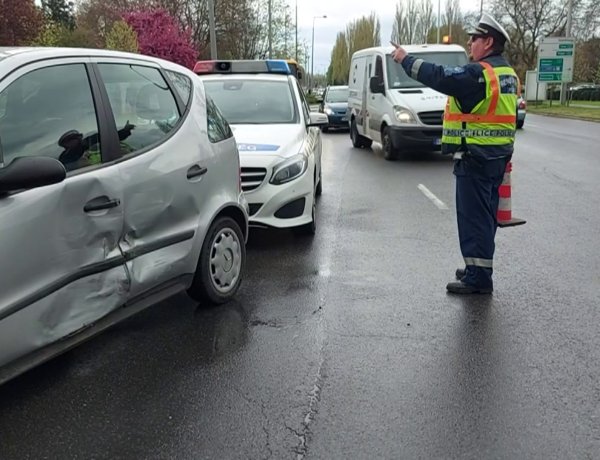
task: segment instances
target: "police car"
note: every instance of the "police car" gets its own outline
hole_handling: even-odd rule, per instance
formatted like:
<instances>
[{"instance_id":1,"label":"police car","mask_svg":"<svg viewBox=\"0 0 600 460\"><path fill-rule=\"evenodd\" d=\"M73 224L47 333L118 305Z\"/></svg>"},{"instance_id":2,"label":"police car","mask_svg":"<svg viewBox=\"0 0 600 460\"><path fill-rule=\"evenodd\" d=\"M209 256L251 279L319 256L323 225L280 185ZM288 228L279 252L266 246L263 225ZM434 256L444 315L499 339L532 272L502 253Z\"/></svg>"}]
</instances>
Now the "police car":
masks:
<instances>
[{"instance_id":1,"label":"police car","mask_svg":"<svg viewBox=\"0 0 600 460\"><path fill-rule=\"evenodd\" d=\"M328 116L322 113L311 112L302 89L284 60L234 61L199 61L193 70L203 81L206 92L216 104L230 125L236 139L240 156L242 187L250 208L250 226L268 228L293 228L301 233L314 234L316 230L316 198L322 192L322 179L321 160L322 147L320 127L328 125Z\"/></svg>"}]
</instances>

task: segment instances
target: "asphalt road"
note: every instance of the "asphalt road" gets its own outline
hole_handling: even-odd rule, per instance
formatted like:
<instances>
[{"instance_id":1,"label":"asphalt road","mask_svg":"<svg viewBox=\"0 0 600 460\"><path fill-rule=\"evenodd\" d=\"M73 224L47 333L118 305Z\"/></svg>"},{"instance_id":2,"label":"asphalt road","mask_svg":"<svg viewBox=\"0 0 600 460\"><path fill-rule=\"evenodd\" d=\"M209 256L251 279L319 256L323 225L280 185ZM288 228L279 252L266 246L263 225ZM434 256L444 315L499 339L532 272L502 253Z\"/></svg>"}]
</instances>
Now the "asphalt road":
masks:
<instances>
[{"instance_id":1,"label":"asphalt road","mask_svg":"<svg viewBox=\"0 0 600 460\"><path fill-rule=\"evenodd\" d=\"M0 459L189 459L336 458L585 459L600 458L600 164L600 124L528 115L524 130L519 132L513 166L513 214L528 220L525 226L498 230L494 296L459 297L446 294L445 285L461 262L454 215L452 161L437 154L415 154L396 162L385 161L380 150L352 150L347 133L324 134L324 192L319 202L319 233L312 241L286 232L256 231L249 242L246 279L235 303L209 310L180 295L148 310L74 350L0 387ZM434 202L422 192L426 189L438 199Z\"/></svg>"}]
</instances>

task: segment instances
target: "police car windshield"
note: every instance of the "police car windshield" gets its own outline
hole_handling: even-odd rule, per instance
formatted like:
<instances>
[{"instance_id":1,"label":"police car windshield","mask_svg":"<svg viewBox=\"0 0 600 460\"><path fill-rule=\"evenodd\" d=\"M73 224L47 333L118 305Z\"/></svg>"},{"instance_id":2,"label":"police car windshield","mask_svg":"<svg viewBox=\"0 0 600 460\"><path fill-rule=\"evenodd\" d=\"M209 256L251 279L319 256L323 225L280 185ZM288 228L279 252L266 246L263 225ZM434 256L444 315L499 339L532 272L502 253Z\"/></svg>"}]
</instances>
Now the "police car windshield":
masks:
<instances>
[{"instance_id":1,"label":"police car windshield","mask_svg":"<svg viewBox=\"0 0 600 460\"><path fill-rule=\"evenodd\" d=\"M396 88L400 89L407 88L417 88L424 87L425 85L409 77L404 70L402 66L394 61L391 55L387 55L387 67L388 87L393 89ZM462 66L468 63L467 57L464 52L438 52L416 53L411 52L410 55L436 64L453 67Z\"/></svg>"},{"instance_id":2,"label":"police car windshield","mask_svg":"<svg viewBox=\"0 0 600 460\"><path fill-rule=\"evenodd\" d=\"M292 91L288 81L262 80L224 79L222 80L205 80L204 83L207 93L211 97L230 124L285 124L298 122L298 113L292 95Z\"/></svg>"}]
</instances>

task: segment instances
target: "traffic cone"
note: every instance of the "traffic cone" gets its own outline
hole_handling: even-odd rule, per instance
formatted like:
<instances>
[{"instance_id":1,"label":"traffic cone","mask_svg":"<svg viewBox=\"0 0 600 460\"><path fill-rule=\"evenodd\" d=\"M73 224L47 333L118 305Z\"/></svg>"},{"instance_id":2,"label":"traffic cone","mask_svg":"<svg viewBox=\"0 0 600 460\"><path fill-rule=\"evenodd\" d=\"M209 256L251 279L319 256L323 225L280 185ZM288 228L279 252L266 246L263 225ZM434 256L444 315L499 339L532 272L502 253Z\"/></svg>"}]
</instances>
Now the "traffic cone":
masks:
<instances>
[{"instance_id":1,"label":"traffic cone","mask_svg":"<svg viewBox=\"0 0 600 460\"><path fill-rule=\"evenodd\" d=\"M520 218L512 217L511 198L511 181L512 163L508 161L505 171L502 183L499 188L499 204L497 214L498 227L510 227L525 224L526 221Z\"/></svg>"}]
</instances>

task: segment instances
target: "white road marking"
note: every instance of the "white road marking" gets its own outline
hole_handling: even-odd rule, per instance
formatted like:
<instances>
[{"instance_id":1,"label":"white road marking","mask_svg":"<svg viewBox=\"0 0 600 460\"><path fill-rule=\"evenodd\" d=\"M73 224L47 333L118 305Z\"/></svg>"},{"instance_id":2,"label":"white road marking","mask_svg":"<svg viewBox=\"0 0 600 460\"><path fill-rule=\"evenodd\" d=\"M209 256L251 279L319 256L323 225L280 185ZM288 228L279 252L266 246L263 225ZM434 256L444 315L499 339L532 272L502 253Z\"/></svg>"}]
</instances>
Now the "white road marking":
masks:
<instances>
[{"instance_id":1,"label":"white road marking","mask_svg":"<svg viewBox=\"0 0 600 460\"><path fill-rule=\"evenodd\" d=\"M418 189L428 198L440 209L443 210L447 210L448 206L442 201L433 194L427 187L422 184L418 184Z\"/></svg>"}]
</instances>

